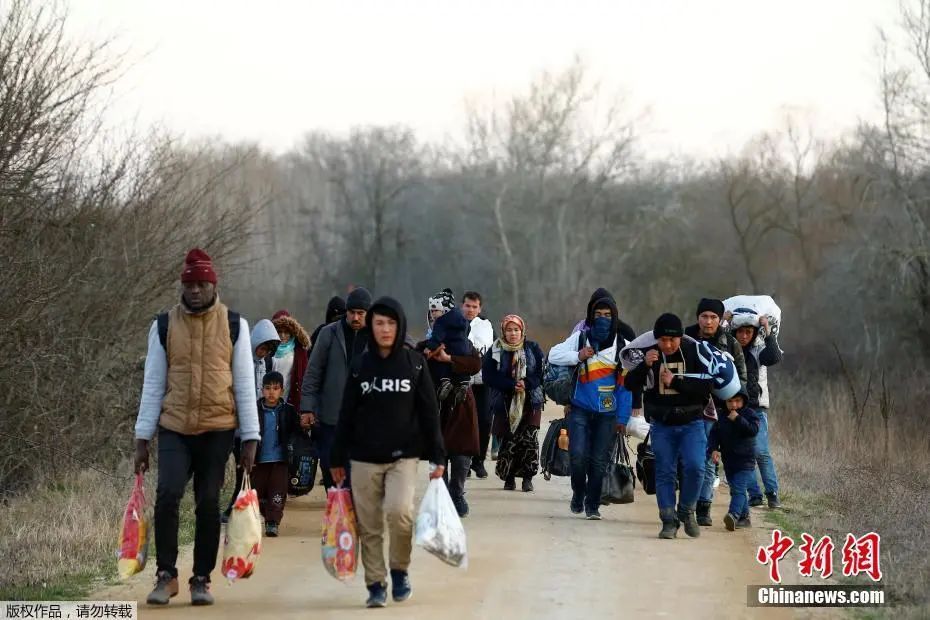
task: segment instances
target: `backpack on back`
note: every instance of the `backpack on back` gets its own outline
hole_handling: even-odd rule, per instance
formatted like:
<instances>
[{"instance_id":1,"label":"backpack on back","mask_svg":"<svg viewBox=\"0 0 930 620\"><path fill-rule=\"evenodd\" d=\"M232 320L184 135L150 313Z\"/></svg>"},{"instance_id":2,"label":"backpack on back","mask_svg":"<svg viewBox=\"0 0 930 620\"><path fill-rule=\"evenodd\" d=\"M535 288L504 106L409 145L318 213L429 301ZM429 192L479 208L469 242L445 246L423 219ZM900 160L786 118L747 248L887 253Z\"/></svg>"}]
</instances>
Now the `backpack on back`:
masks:
<instances>
[{"instance_id":1,"label":"backpack on back","mask_svg":"<svg viewBox=\"0 0 930 620\"><path fill-rule=\"evenodd\" d=\"M571 472L569 452L558 447L558 439L563 429L568 430L568 422L566 418L562 418L550 421L550 426L547 432L540 450L540 464L544 479L550 480L552 476L570 476Z\"/></svg>"}]
</instances>

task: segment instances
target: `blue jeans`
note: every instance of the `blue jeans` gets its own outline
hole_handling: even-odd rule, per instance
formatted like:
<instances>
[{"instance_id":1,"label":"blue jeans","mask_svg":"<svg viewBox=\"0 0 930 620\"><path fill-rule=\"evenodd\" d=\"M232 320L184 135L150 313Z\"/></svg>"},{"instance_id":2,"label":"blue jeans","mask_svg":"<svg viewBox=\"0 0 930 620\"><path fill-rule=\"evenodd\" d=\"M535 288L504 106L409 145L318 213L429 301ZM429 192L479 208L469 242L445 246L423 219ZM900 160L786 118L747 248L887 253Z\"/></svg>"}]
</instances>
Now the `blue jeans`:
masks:
<instances>
[{"instance_id":1,"label":"blue jeans","mask_svg":"<svg viewBox=\"0 0 930 620\"><path fill-rule=\"evenodd\" d=\"M679 460L681 461L682 473L680 488L679 507L693 509L699 496L704 476L707 439L703 420L699 419L684 425L666 425L657 421L653 421L651 432L652 447L655 455L656 479L656 496L659 509L676 508L676 493L675 488Z\"/></svg>"},{"instance_id":2,"label":"blue jeans","mask_svg":"<svg viewBox=\"0 0 930 620\"><path fill-rule=\"evenodd\" d=\"M713 484L716 477L716 466L712 459L708 457L705 463L702 486L699 496L699 501L704 502L712 502L714 497L714 489ZM704 419L705 439L709 438L711 430L717 421Z\"/></svg>"},{"instance_id":3,"label":"blue jeans","mask_svg":"<svg viewBox=\"0 0 930 620\"><path fill-rule=\"evenodd\" d=\"M756 460L766 494L777 494L779 486L775 466L770 453L767 410L760 407L757 411L760 422L759 429L756 439ZM747 489L750 498L761 498L763 494L760 488L754 472Z\"/></svg>"},{"instance_id":4,"label":"blue jeans","mask_svg":"<svg viewBox=\"0 0 930 620\"><path fill-rule=\"evenodd\" d=\"M616 416L612 413L597 413L573 407L568 417L569 427L569 450L571 469L571 484L574 495L584 497L585 510L592 511L599 507L603 480L610 457L610 453L616 433Z\"/></svg>"},{"instance_id":5,"label":"blue jeans","mask_svg":"<svg viewBox=\"0 0 930 620\"><path fill-rule=\"evenodd\" d=\"M728 512L738 518L749 516L749 506L747 496L747 487L755 477L755 469L747 470L727 471L727 477L730 488L730 495L731 497Z\"/></svg>"}]
</instances>

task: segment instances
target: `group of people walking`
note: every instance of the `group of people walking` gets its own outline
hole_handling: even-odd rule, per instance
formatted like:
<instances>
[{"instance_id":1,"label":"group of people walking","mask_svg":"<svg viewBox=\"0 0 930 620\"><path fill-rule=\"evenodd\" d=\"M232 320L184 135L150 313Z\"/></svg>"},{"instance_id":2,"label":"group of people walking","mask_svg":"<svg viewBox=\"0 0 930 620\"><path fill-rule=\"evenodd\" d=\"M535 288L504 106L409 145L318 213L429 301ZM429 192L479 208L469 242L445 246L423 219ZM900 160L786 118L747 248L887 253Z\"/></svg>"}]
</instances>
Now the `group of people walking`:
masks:
<instances>
[{"instance_id":1,"label":"group of people walking","mask_svg":"<svg viewBox=\"0 0 930 620\"><path fill-rule=\"evenodd\" d=\"M673 537L682 523L690 536L698 536L698 524L709 525L715 463L721 457L735 499L724 523L748 524L748 506L761 502L754 475L742 474L759 464L770 506L777 506L777 479L767 446L767 366L777 363L780 353L772 334L759 346L755 325L729 332L720 327L723 303L702 299L694 338L686 336L679 318L663 314L654 325L655 344L642 350L642 362L629 372L622 370L619 356L637 335L621 318L616 301L607 290L597 289L569 337L546 354L529 336L525 320L517 314L505 314L496 328L482 314L482 295L470 290L459 301L449 288L427 298L426 336L420 343L409 337L404 307L390 296L376 299L362 287L329 302L324 323L309 334L285 309L257 322L250 333L247 321L220 302L212 259L197 248L184 259L181 302L151 324L136 433L136 472L148 469L149 445L157 433L159 462L155 515L157 577L148 604L165 604L178 593L177 538L179 505L189 478L194 478L196 513L194 575L189 581L192 604L211 604L210 576L215 566L220 530L219 494L230 451L237 460L237 489L247 472L258 494L267 536L277 536L286 503L288 484L287 449L295 435L309 436L317 450L324 487L351 487L358 521L369 607L384 606L389 592L396 602L406 600L413 591L408 577L414 524L414 492L419 460L429 460L429 478L443 478L460 518L468 516L467 477L488 478L486 463L492 435L498 443L495 470L505 490L531 492L540 464L538 433L545 401L544 370L546 363L574 367L575 381L568 410L571 469L571 511L597 521L603 480L613 442L624 435L631 416L644 416L650 421L662 537ZM745 385L740 402L714 402L709 380L691 377L698 339L726 349L737 359ZM384 535L390 540L388 563L384 557Z\"/></svg>"}]
</instances>

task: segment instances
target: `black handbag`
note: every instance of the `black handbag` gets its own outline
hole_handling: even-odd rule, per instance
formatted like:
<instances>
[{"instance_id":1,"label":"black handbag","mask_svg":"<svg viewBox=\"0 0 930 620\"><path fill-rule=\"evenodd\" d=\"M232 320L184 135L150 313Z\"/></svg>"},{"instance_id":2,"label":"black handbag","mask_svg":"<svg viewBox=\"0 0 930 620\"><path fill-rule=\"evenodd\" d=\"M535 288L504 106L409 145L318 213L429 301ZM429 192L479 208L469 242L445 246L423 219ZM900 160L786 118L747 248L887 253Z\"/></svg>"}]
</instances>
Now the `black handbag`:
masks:
<instances>
[{"instance_id":1,"label":"black handbag","mask_svg":"<svg viewBox=\"0 0 930 620\"><path fill-rule=\"evenodd\" d=\"M641 483L646 494L652 495L656 494L655 475L655 457L649 441L652 432L648 433L644 441L637 446L637 459L636 466L637 476Z\"/></svg>"},{"instance_id":2,"label":"black handbag","mask_svg":"<svg viewBox=\"0 0 930 620\"><path fill-rule=\"evenodd\" d=\"M602 486L601 504L625 504L634 502L634 492L635 480L625 439L617 435L614 445L611 461L605 474Z\"/></svg>"}]
</instances>

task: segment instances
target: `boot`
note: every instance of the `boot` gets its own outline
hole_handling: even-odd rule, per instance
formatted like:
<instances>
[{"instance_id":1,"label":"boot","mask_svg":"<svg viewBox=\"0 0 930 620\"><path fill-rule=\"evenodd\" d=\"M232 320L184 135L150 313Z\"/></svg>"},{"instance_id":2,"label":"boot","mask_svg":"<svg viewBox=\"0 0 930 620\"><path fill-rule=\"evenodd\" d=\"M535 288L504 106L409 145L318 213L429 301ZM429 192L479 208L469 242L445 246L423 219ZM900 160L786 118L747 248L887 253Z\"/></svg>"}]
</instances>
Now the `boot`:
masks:
<instances>
[{"instance_id":1,"label":"boot","mask_svg":"<svg viewBox=\"0 0 930 620\"><path fill-rule=\"evenodd\" d=\"M748 513L737 520L735 526L736 529L744 529L752 527L751 520Z\"/></svg>"},{"instance_id":2,"label":"boot","mask_svg":"<svg viewBox=\"0 0 930 620\"><path fill-rule=\"evenodd\" d=\"M505 481L504 490L512 491L516 489L516 483L514 477L508 477Z\"/></svg>"},{"instance_id":3,"label":"boot","mask_svg":"<svg viewBox=\"0 0 930 620\"><path fill-rule=\"evenodd\" d=\"M152 592L148 595L146 602L150 605L167 605L172 597L176 596L179 591L179 586L177 577L173 577L168 571L159 571L156 575L156 582L155 587Z\"/></svg>"},{"instance_id":4,"label":"boot","mask_svg":"<svg viewBox=\"0 0 930 620\"><path fill-rule=\"evenodd\" d=\"M764 501L762 496L753 496L755 497L750 497L749 502L749 507L760 507L764 505Z\"/></svg>"},{"instance_id":5,"label":"boot","mask_svg":"<svg viewBox=\"0 0 930 620\"><path fill-rule=\"evenodd\" d=\"M696 520L694 506L690 507L679 507L678 512L678 518L684 528L686 534L690 537L695 538L700 536L700 528Z\"/></svg>"},{"instance_id":6,"label":"boot","mask_svg":"<svg viewBox=\"0 0 930 620\"><path fill-rule=\"evenodd\" d=\"M660 518L662 522L662 527L659 534L659 538L666 539L672 539L676 538L677 533L680 523L678 519L674 508L660 509Z\"/></svg>"},{"instance_id":7,"label":"boot","mask_svg":"<svg viewBox=\"0 0 930 620\"><path fill-rule=\"evenodd\" d=\"M711 502L699 501L697 505L696 516L698 525L703 526L712 526L713 523L710 512L712 504Z\"/></svg>"},{"instance_id":8,"label":"boot","mask_svg":"<svg viewBox=\"0 0 930 620\"><path fill-rule=\"evenodd\" d=\"M522 482L522 492L533 492L534 488L531 478L524 478Z\"/></svg>"},{"instance_id":9,"label":"boot","mask_svg":"<svg viewBox=\"0 0 930 620\"><path fill-rule=\"evenodd\" d=\"M781 508L781 504L776 493L766 493L767 501L769 509L776 509Z\"/></svg>"},{"instance_id":10,"label":"boot","mask_svg":"<svg viewBox=\"0 0 930 620\"><path fill-rule=\"evenodd\" d=\"M724 518L724 524L727 531L735 531L738 518L731 513L729 511Z\"/></svg>"}]
</instances>

